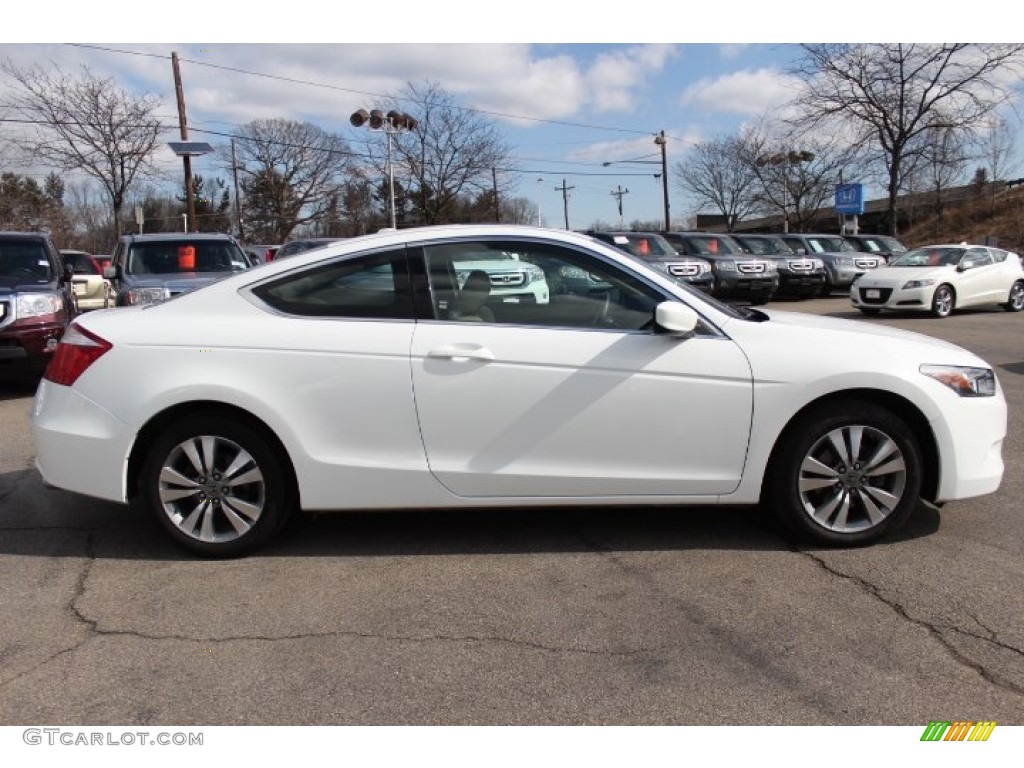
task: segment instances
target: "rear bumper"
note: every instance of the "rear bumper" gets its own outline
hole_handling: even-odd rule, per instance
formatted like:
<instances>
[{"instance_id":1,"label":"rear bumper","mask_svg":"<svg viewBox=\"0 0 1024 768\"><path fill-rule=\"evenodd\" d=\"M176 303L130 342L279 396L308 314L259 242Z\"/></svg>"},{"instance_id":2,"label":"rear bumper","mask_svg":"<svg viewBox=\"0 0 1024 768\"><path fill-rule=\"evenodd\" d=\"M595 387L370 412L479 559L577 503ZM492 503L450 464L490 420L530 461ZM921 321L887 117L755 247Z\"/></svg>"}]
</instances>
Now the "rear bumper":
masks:
<instances>
[{"instance_id":1,"label":"rear bumper","mask_svg":"<svg viewBox=\"0 0 1024 768\"><path fill-rule=\"evenodd\" d=\"M64 331L64 325L57 323L21 326L13 325L0 329L0 373L7 371L42 371L48 364Z\"/></svg>"}]
</instances>

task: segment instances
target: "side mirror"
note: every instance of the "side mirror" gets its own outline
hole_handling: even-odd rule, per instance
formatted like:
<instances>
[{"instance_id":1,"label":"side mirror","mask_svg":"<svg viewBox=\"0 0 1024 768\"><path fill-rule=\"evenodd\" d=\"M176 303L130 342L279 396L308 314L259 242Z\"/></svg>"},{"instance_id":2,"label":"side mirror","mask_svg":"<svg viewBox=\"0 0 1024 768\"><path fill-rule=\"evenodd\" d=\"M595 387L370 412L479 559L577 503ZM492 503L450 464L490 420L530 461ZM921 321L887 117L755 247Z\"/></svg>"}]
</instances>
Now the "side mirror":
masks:
<instances>
[{"instance_id":1,"label":"side mirror","mask_svg":"<svg viewBox=\"0 0 1024 768\"><path fill-rule=\"evenodd\" d=\"M660 302L656 307L654 319L656 329L674 336L685 338L692 336L699 321L699 316L696 311L683 303L671 301Z\"/></svg>"},{"instance_id":2,"label":"side mirror","mask_svg":"<svg viewBox=\"0 0 1024 768\"><path fill-rule=\"evenodd\" d=\"M957 265L957 272L963 272L973 268L976 266L976 262L972 259L965 259Z\"/></svg>"},{"instance_id":3,"label":"side mirror","mask_svg":"<svg viewBox=\"0 0 1024 768\"><path fill-rule=\"evenodd\" d=\"M111 265L103 268L103 278L110 280L119 278L117 267Z\"/></svg>"},{"instance_id":4,"label":"side mirror","mask_svg":"<svg viewBox=\"0 0 1024 768\"><path fill-rule=\"evenodd\" d=\"M64 264L62 268L61 279L61 283L70 283L74 276L74 270L72 265L68 264Z\"/></svg>"}]
</instances>

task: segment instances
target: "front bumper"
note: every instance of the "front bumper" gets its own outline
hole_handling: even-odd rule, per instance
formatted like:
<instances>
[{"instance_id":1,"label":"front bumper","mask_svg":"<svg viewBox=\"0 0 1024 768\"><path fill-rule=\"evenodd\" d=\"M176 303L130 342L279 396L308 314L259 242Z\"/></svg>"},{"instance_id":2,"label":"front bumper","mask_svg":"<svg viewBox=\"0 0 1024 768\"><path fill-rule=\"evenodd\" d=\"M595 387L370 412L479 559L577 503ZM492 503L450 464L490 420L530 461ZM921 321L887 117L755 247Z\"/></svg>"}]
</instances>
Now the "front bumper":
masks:
<instances>
[{"instance_id":1,"label":"front bumper","mask_svg":"<svg viewBox=\"0 0 1024 768\"><path fill-rule=\"evenodd\" d=\"M853 306L877 309L912 310L930 311L935 285L908 289L904 289L891 286L864 286L857 284L851 287L850 295Z\"/></svg>"},{"instance_id":2,"label":"front bumper","mask_svg":"<svg viewBox=\"0 0 1024 768\"><path fill-rule=\"evenodd\" d=\"M770 297L778 288L779 280L777 274L769 277L737 274L717 274L714 278L713 294L718 297L725 298L747 297L754 298L763 298Z\"/></svg>"},{"instance_id":3,"label":"front bumper","mask_svg":"<svg viewBox=\"0 0 1024 768\"><path fill-rule=\"evenodd\" d=\"M826 276L824 272L809 274L803 274L789 273L780 271L777 293L782 294L792 294L814 296L820 292L826 281Z\"/></svg>"}]
</instances>

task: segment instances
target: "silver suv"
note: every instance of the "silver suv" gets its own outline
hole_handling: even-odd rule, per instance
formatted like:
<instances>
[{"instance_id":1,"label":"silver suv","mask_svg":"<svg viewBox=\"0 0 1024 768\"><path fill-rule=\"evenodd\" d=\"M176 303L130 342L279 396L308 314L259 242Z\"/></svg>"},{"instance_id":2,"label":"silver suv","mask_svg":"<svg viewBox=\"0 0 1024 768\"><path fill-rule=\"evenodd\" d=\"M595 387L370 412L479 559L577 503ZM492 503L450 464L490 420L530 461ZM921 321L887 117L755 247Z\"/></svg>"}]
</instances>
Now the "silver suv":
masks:
<instances>
[{"instance_id":1,"label":"silver suv","mask_svg":"<svg viewBox=\"0 0 1024 768\"><path fill-rule=\"evenodd\" d=\"M821 296L827 296L839 289L845 290L859 277L869 270L886 264L883 257L857 251L853 246L839 235L821 234L786 234L781 237L796 253L819 258L823 261L826 269L826 281L821 290Z\"/></svg>"}]
</instances>

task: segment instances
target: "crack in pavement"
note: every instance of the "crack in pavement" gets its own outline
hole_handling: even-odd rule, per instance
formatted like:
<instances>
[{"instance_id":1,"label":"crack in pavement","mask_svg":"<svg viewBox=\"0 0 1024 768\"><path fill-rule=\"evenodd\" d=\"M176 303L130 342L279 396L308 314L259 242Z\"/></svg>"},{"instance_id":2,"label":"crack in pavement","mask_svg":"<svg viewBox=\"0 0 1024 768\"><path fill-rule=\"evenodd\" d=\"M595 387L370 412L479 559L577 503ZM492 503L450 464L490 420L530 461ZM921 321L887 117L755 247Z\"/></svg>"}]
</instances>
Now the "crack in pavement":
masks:
<instances>
[{"instance_id":1,"label":"crack in pavement","mask_svg":"<svg viewBox=\"0 0 1024 768\"><path fill-rule=\"evenodd\" d=\"M67 526L62 526L44 527L8 528L1 529L6 531L69 530L86 533L85 552L86 563L76 580L74 593L68 604L68 610L76 618L76 623L80 623L80 615L75 606L75 602L84 594L86 581L95 562L95 555L93 549L93 530ZM32 674L62 657L75 652L91 639L92 635L88 635L72 646L61 650L49 656L30 668L6 680L0 681L0 689L6 688L26 676Z\"/></svg>"},{"instance_id":2,"label":"crack in pavement","mask_svg":"<svg viewBox=\"0 0 1024 768\"><path fill-rule=\"evenodd\" d=\"M899 603L884 596L879 587L860 577L841 572L828 564L824 559L806 551L792 550L798 554L803 555L819 565L824 571L832 575L849 581L861 588L865 593L875 598L905 620L926 630L947 652L957 663L972 670L989 683L999 688L1024 697L1024 688L1011 681L1001 679L991 672L981 663L975 661L959 650L942 633L948 631L978 640L1012 652L1023 657L1024 653L1019 649L997 640L994 632L972 615L972 619L990 635L985 637L953 625L936 624L910 615L906 608Z\"/></svg>"},{"instance_id":3,"label":"crack in pavement","mask_svg":"<svg viewBox=\"0 0 1024 768\"><path fill-rule=\"evenodd\" d=\"M87 584L96 561L94 550L94 530L70 526L36 526L20 528L16 527L0 528L0 531L69 530L86 533L85 552L86 563L77 578L74 593L66 608L77 624L86 628L88 636L71 646L49 656L29 669L7 680L0 681L0 689L8 686L61 658L76 651L95 637L131 637L143 640L189 642L203 644L216 644L251 641L270 642L324 638L353 638L399 642L427 643L432 642L498 643L550 653L564 653L606 657L629 657L682 648L679 644L621 650L551 645L495 635L391 635L350 630L338 630L277 635L243 635L220 637L207 637L176 634L158 634L132 630L106 629L100 626L100 620L90 618L79 605L87 590Z\"/></svg>"}]
</instances>

